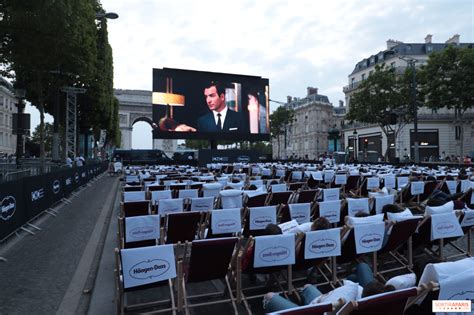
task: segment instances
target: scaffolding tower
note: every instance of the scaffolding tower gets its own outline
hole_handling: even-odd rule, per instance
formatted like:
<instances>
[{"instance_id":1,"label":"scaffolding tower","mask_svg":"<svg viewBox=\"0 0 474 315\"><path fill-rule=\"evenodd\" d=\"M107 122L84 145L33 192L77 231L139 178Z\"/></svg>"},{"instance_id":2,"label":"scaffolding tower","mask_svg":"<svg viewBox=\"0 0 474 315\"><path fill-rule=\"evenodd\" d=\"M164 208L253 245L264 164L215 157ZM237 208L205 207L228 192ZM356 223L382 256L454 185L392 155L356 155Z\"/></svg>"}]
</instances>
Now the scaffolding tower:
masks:
<instances>
[{"instance_id":1,"label":"scaffolding tower","mask_svg":"<svg viewBox=\"0 0 474 315\"><path fill-rule=\"evenodd\" d=\"M65 147L66 156L75 157L76 155L77 133L77 94L84 94L87 90L83 88L70 87L66 87L61 90L67 94L66 103L66 149Z\"/></svg>"}]
</instances>

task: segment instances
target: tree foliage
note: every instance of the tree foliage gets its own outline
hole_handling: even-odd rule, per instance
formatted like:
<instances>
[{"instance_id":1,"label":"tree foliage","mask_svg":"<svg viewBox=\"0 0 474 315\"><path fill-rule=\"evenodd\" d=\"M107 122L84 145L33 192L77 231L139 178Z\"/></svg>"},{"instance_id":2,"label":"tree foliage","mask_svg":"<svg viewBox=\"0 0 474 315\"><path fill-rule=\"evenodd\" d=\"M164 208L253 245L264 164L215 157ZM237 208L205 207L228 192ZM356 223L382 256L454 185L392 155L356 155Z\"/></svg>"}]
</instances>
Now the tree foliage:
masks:
<instances>
[{"instance_id":1,"label":"tree foliage","mask_svg":"<svg viewBox=\"0 0 474 315\"><path fill-rule=\"evenodd\" d=\"M272 138L277 140L277 153L280 158L280 138L282 135L286 135L288 129L288 125L293 122L295 113L293 109L283 106L279 106L270 116L270 133Z\"/></svg>"},{"instance_id":2,"label":"tree foliage","mask_svg":"<svg viewBox=\"0 0 474 315\"><path fill-rule=\"evenodd\" d=\"M26 98L40 110L40 132L44 125L44 111L49 113L64 125L64 113L58 115L53 109L59 88L67 86L86 88L88 92L84 97L79 98L78 108L80 128L84 130L92 127L97 137L100 129L107 129L114 140L118 137L115 122L117 113L114 106L112 52L107 39L106 20L96 21L96 12L102 10L98 0L71 1L65 0L46 0L28 1L4 0L0 5L0 67L2 75L12 78L16 87L26 89Z\"/></svg>"},{"instance_id":3,"label":"tree foliage","mask_svg":"<svg viewBox=\"0 0 474 315\"><path fill-rule=\"evenodd\" d=\"M388 138L388 134L394 132L396 138L401 129L412 119L413 109L410 103L411 80L413 72L408 68L404 75L400 76L396 74L394 69L383 66L375 66L375 71L365 80L360 84L359 89L355 92L351 98L349 111L345 118L350 121L357 121L370 124L377 124L382 130ZM387 145L387 152L389 146Z\"/></svg>"},{"instance_id":4,"label":"tree foliage","mask_svg":"<svg viewBox=\"0 0 474 315\"><path fill-rule=\"evenodd\" d=\"M40 153L40 142L41 144L40 126L38 125L32 133L31 136L27 137L25 143L25 152L27 156L34 156L38 157ZM52 123L45 123L44 128L44 141L45 153L47 156L51 154L52 147L53 127Z\"/></svg>"}]
</instances>

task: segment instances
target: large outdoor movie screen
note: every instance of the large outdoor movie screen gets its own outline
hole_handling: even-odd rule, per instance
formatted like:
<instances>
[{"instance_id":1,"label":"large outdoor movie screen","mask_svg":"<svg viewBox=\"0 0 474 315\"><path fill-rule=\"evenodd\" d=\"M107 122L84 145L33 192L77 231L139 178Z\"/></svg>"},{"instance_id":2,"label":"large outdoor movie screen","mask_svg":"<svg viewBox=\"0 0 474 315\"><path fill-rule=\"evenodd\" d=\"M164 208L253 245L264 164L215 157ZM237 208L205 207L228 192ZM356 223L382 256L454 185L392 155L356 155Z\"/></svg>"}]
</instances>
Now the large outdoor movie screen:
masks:
<instances>
[{"instance_id":1,"label":"large outdoor movie screen","mask_svg":"<svg viewBox=\"0 0 474 315\"><path fill-rule=\"evenodd\" d=\"M152 96L153 112L153 139L198 139L221 140L269 140L269 80L261 77L253 76L164 68L162 69L153 69L153 92Z\"/></svg>"}]
</instances>

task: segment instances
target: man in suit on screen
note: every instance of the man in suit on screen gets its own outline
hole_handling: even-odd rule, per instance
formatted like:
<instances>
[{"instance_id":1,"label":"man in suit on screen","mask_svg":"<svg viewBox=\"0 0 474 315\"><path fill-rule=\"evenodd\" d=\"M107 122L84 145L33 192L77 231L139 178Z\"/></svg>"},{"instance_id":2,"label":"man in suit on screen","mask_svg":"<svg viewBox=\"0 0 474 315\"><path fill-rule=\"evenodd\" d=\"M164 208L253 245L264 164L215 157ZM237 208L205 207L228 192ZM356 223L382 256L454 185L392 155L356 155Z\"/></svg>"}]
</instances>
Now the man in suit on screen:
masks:
<instances>
[{"instance_id":1,"label":"man in suit on screen","mask_svg":"<svg viewBox=\"0 0 474 315\"><path fill-rule=\"evenodd\" d=\"M211 82L204 90L204 95L210 112L207 113L198 118L197 125L197 130L200 132L227 132L248 133L249 131L242 116L236 112L227 107L225 97L225 87L218 82Z\"/></svg>"}]
</instances>

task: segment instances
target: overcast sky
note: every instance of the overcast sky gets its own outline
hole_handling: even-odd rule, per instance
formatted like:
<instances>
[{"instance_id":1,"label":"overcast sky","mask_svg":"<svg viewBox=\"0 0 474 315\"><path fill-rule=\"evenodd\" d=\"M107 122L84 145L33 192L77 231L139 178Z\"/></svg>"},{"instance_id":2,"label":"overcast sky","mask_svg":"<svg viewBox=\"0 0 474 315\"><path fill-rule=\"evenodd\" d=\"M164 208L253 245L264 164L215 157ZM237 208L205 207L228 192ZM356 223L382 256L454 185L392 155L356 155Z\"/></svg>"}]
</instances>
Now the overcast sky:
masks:
<instances>
[{"instance_id":1,"label":"overcast sky","mask_svg":"<svg viewBox=\"0 0 474 315\"><path fill-rule=\"evenodd\" d=\"M165 67L262 76L270 80L270 97L274 100L285 101L287 95L304 97L308 86L318 87L320 94L327 95L335 107L339 100L344 100L343 87L348 84L348 77L357 62L386 48L386 40L394 39L408 43L422 43L427 34L433 34L433 42L444 42L454 34L460 34L461 42L474 42L474 0L359 0L355 1L339 0L297 0L289 1L267 0L230 1L226 0L101 0L104 10L119 13L119 19L108 21L109 40L113 50L114 64L114 88L152 90L152 69ZM132 139L134 148L151 148L151 127L139 122L135 125ZM271 107L273 111L278 105L273 103Z\"/></svg>"}]
</instances>

